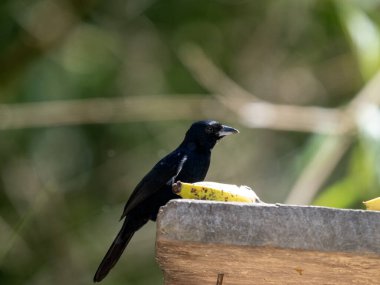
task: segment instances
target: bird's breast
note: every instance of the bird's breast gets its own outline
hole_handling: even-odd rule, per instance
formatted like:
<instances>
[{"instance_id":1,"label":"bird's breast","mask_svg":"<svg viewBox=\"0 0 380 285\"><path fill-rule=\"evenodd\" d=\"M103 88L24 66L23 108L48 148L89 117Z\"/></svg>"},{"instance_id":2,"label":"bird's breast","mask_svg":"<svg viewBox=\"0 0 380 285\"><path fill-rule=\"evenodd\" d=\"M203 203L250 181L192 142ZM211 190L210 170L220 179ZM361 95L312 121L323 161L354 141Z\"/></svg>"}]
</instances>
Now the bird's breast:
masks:
<instances>
[{"instance_id":1,"label":"bird's breast","mask_svg":"<svg viewBox=\"0 0 380 285\"><path fill-rule=\"evenodd\" d=\"M210 155L200 154L194 153L196 154L191 154L187 156L187 159L184 164L176 180L178 180L186 182L195 182L202 181L205 177L207 173L210 163Z\"/></svg>"}]
</instances>

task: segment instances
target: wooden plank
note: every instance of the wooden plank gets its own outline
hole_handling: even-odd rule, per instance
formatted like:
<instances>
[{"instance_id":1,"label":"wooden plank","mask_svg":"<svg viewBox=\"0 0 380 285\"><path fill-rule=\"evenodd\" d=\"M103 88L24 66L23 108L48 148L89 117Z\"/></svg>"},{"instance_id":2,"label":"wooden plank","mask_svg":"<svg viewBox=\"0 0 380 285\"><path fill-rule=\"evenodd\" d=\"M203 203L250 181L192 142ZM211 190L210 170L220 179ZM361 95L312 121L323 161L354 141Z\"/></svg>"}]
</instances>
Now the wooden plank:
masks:
<instances>
[{"instance_id":1,"label":"wooden plank","mask_svg":"<svg viewBox=\"0 0 380 285\"><path fill-rule=\"evenodd\" d=\"M380 284L380 212L353 210L345 210L317 207L278 205L264 205L177 200L169 203L160 213L157 225L157 261L164 272L165 284L172 285L191 284L216 284L218 274L224 273L223 285L242 284Z\"/></svg>"},{"instance_id":2,"label":"wooden plank","mask_svg":"<svg viewBox=\"0 0 380 285\"><path fill-rule=\"evenodd\" d=\"M158 262L165 273L165 285L215 285L219 273L224 273L223 285L272 284L337 284L380 284L380 258L376 255L363 255L333 252L325 252L298 250L292 250L264 247L233 246L224 244L216 244L181 242L160 240L157 244L157 254Z\"/></svg>"}]
</instances>

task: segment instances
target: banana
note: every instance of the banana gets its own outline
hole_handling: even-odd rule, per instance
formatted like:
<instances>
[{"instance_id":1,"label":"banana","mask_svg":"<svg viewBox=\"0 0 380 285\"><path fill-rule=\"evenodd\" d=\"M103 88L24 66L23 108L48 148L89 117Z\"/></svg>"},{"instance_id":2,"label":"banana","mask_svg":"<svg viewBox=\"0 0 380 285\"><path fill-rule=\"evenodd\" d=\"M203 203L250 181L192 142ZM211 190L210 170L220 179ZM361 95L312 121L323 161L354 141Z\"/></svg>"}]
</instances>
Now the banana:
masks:
<instances>
[{"instance_id":1,"label":"banana","mask_svg":"<svg viewBox=\"0 0 380 285\"><path fill-rule=\"evenodd\" d=\"M367 210L373 210L380 211L380 197L376 198L366 201L363 202L363 204L365 204Z\"/></svg>"},{"instance_id":2,"label":"banana","mask_svg":"<svg viewBox=\"0 0 380 285\"><path fill-rule=\"evenodd\" d=\"M239 186L230 184L226 184L214 182L205 182L207 181L192 183L187 183L178 181L172 185L173 194L174 193L186 199L210 200L219 201L230 202L234 202L263 203L256 194L250 187L246 186Z\"/></svg>"}]
</instances>

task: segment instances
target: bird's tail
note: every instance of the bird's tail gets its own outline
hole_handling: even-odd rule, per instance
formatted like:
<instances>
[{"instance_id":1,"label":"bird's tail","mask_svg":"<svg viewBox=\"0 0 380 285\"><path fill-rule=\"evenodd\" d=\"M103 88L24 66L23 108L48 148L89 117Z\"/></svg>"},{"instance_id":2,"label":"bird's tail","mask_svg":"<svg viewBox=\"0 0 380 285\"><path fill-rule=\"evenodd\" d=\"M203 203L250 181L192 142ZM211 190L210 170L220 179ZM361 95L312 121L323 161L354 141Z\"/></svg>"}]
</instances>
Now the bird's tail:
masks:
<instances>
[{"instance_id":1,"label":"bird's tail","mask_svg":"<svg viewBox=\"0 0 380 285\"><path fill-rule=\"evenodd\" d=\"M140 225L136 227L136 225L131 226L126 217L122 227L107 252L99 266L94 276L93 281L95 282L99 282L104 279L117 262L134 234L141 226L145 224L145 222Z\"/></svg>"}]
</instances>

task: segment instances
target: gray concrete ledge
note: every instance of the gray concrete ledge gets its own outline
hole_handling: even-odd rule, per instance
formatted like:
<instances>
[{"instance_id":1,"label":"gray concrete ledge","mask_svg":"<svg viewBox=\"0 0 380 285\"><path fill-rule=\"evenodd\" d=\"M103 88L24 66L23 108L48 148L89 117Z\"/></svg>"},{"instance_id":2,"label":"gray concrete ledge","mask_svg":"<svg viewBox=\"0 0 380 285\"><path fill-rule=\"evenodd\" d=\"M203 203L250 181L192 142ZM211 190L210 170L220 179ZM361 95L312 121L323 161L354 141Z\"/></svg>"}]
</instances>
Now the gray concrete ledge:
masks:
<instances>
[{"instance_id":1,"label":"gray concrete ledge","mask_svg":"<svg viewBox=\"0 0 380 285\"><path fill-rule=\"evenodd\" d=\"M157 239L174 240L188 242L213 243L259 247L266 246L277 248L322 251L370 253L380 254L380 212L360 210L347 210L308 206L298 206L275 204L259 204L225 203L206 201L184 200L173 200L160 210L157 226Z\"/></svg>"}]
</instances>

